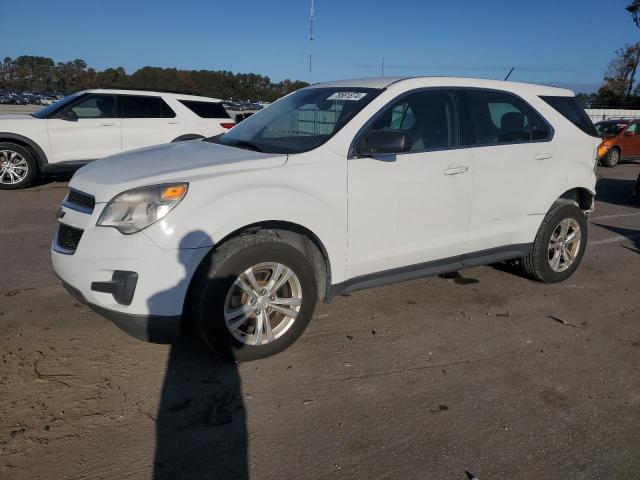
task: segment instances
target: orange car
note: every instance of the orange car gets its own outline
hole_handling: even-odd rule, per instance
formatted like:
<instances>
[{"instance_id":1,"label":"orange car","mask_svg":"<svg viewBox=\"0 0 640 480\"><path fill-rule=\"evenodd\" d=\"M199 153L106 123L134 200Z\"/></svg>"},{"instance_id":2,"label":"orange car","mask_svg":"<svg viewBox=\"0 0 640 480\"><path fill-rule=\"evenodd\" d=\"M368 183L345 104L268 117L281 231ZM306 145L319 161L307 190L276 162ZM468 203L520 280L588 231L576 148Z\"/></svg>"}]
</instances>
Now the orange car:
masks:
<instances>
[{"instance_id":1,"label":"orange car","mask_svg":"<svg viewBox=\"0 0 640 480\"><path fill-rule=\"evenodd\" d=\"M629 161L640 158L640 120L636 119L635 120L625 121L621 120L602 122L596 123L596 129L604 139L598 149L598 157L602 166L609 167L613 167L622 161Z\"/></svg>"}]
</instances>

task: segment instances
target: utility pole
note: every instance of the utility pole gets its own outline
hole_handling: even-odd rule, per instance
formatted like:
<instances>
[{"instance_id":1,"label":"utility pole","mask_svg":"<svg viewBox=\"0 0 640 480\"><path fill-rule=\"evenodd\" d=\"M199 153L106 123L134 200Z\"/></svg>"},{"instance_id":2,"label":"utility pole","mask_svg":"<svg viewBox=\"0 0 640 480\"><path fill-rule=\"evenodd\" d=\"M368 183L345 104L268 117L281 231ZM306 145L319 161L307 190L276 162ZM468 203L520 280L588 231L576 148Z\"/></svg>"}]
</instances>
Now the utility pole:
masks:
<instances>
[{"instance_id":1,"label":"utility pole","mask_svg":"<svg viewBox=\"0 0 640 480\"><path fill-rule=\"evenodd\" d=\"M309 84L311 84L312 76L312 49L314 37L314 24L315 20L314 13L314 0L311 1L309 24L309 70L308 74L309 78Z\"/></svg>"}]
</instances>

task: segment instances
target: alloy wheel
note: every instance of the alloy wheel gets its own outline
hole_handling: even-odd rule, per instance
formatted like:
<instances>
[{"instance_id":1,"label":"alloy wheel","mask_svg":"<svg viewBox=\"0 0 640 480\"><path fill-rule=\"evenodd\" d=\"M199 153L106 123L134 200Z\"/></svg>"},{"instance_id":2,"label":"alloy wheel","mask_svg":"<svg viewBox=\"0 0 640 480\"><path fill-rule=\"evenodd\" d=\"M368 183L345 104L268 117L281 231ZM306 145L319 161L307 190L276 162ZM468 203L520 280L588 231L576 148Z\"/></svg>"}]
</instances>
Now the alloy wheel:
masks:
<instances>
[{"instance_id":1,"label":"alloy wheel","mask_svg":"<svg viewBox=\"0 0 640 480\"><path fill-rule=\"evenodd\" d=\"M0 183L7 185L14 185L23 181L26 177L29 171L29 166L27 161L20 153L10 150L0 150Z\"/></svg>"},{"instance_id":2,"label":"alloy wheel","mask_svg":"<svg viewBox=\"0 0 640 480\"><path fill-rule=\"evenodd\" d=\"M556 272L562 272L571 267L575 260L580 249L581 239L581 230L577 221L572 218L565 218L555 228L551 236L548 249L548 259L550 267Z\"/></svg>"},{"instance_id":3,"label":"alloy wheel","mask_svg":"<svg viewBox=\"0 0 640 480\"><path fill-rule=\"evenodd\" d=\"M302 303L302 290L300 281L294 271L288 267L279 263L271 262L258 264L247 269L235 279L226 296L224 307L224 316L226 327L235 339L247 345L255 346L270 343L276 340L286 333L293 325L300 311Z\"/></svg>"}]
</instances>

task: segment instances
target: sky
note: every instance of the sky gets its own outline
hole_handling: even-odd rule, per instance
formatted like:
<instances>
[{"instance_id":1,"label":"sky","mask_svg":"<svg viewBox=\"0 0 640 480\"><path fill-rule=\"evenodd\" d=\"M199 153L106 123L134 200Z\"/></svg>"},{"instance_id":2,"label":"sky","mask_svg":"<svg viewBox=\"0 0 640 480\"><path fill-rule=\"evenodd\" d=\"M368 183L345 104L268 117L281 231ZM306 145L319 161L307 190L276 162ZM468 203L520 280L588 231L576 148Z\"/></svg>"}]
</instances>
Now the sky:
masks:
<instances>
[{"instance_id":1,"label":"sky","mask_svg":"<svg viewBox=\"0 0 640 480\"><path fill-rule=\"evenodd\" d=\"M1 25L0 56L39 55L65 62L79 57L98 70L121 65L130 73L145 65L186 69L226 70L267 75L275 82L287 78L316 82L347 78L380 76L383 57L386 76L449 75L503 79L513 66L512 80L559 85L586 92L596 89L615 50L631 42L640 41L640 29L634 25L625 7L631 0L483 0L434 1L394 0L315 0L315 39L313 43L312 72L308 73L310 0L225 0L179 1L149 0L60 0L56 1L0 0Z\"/></svg>"}]
</instances>

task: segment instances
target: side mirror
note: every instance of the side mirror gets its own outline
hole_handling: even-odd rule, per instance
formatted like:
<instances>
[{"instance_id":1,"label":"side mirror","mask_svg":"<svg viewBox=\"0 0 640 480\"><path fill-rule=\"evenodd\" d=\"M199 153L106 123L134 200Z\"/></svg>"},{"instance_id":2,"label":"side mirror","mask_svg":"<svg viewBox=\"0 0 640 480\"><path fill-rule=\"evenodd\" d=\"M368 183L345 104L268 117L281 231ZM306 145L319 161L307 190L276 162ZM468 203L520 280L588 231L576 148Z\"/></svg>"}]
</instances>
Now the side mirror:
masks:
<instances>
[{"instance_id":1,"label":"side mirror","mask_svg":"<svg viewBox=\"0 0 640 480\"><path fill-rule=\"evenodd\" d=\"M632 137L632 136L636 136L637 134L637 132L635 131L626 131L625 134L625 136Z\"/></svg>"},{"instance_id":2,"label":"side mirror","mask_svg":"<svg viewBox=\"0 0 640 480\"><path fill-rule=\"evenodd\" d=\"M78 121L78 117L76 113L71 109L67 109L55 115L55 118L67 121Z\"/></svg>"},{"instance_id":3,"label":"side mirror","mask_svg":"<svg viewBox=\"0 0 640 480\"><path fill-rule=\"evenodd\" d=\"M380 130L371 132L361 139L356 149L356 155L363 157L379 154L395 154L408 152L411 148L411 142L407 134L403 132L395 130Z\"/></svg>"}]
</instances>

